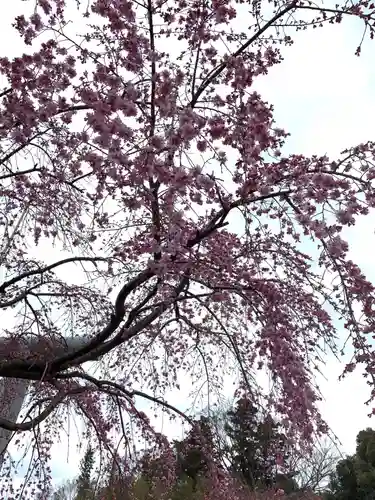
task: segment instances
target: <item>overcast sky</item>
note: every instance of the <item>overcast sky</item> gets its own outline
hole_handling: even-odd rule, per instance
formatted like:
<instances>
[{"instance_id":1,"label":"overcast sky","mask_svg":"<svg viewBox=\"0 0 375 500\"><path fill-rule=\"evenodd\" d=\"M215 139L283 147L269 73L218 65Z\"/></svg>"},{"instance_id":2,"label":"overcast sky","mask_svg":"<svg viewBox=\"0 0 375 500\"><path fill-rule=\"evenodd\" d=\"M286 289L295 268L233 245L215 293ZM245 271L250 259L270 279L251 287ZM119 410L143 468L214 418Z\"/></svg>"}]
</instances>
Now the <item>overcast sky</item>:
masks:
<instances>
[{"instance_id":1,"label":"overcast sky","mask_svg":"<svg viewBox=\"0 0 375 500\"><path fill-rule=\"evenodd\" d=\"M298 33L293 47L283 48L284 60L282 64L272 69L269 75L258 80L255 86L263 98L274 105L277 125L292 133L286 145L288 152L306 154L327 154L333 157L346 147L375 138L375 52L373 42L364 43L360 59L353 54L362 36L362 26L355 20L346 20L340 25ZM367 426L375 425L367 416L372 409L363 405L369 394L369 390L360 373L356 372L340 384L337 379L343 367L329 357L325 371L328 382L322 381L321 386L325 400L322 406L323 415L343 444L343 451L351 454L354 450L356 433ZM374 234L375 218L371 214L347 232L352 249L351 258L362 267L369 278L375 281L375 272L372 261L375 238ZM15 36L9 28L16 9L23 8L25 3L14 0L2 7L0 22L1 43L0 56L14 55L23 50L16 42ZM69 456L59 444L55 446L53 456L53 473L56 480L73 475L77 472L78 459L72 446ZM343 340L346 332L340 332ZM169 428L169 433L177 430Z\"/></svg>"}]
</instances>

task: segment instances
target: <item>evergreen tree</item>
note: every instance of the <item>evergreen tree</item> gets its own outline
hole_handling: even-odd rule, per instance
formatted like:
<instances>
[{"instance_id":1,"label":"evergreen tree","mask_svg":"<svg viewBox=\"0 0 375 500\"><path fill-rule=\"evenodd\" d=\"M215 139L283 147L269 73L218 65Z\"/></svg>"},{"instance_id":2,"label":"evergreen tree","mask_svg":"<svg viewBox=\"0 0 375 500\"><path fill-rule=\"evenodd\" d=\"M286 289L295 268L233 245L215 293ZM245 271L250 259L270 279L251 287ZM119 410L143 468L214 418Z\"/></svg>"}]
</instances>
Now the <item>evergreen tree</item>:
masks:
<instances>
[{"instance_id":1,"label":"evergreen tree","mask_svg":"<svg viewBox=\"0 0 375 500\"><path fill-rule=\"evenodd\" d=\"M233 473L243 481L252 489L259 487L270 487L275 484L277 469L276 463L278 454L282 455L285 462L288 457L287 442L284 434L280 431L279 426L270 416L262 419L257 407L246 397L242 397L237 402L234 408L227 412L227 421L225 425L225 429L230 441L229 448L229 454L231 463L230 467ZM294 490L295 485L289 487Z\"/></svg>"},{"instance_id":2,"label":"evergreen tree","mask_svg":"<svg viewBox=\"0 0 375 500\"><path fill-rule=\"evenodd\" d=\"M243 397L231 408L223 413L222 418L224 422L222 435L218 438L214 420L210 417L201 417L183 441L174 441L177 457L177 475L182 480L191 479L195 488L198 478L206 475L211 460L218 466L227 466L233 474L252 489L256 487L269 487L282 484L283 489L289 492L296 490L298 486L290 474L280 474L276 465L278 453L283 456L283 460L287 463L289 455L286 437L281 431L279 425L269 416L262 418L258 408L247 398Z\"/></svg>"},{"instance_id":3,"label":"evergreen tree","mask_svg":"<svg viewBox=\"0 0 375 500\"><path fill-rule=\"evenodd\" d=\"M359 432L357 436L356 454L349 456L344 459L339 461L336 468L336 472L332 475L329 490L325 495L326 500L375 500L375 431L369 428Z\"/></svg>"},{"instance_id":4,"label":"evergreen tree","mask_svg":"<svg viewBox=\"0 0 375 500\"><path fill-rule=\"evenodd\" d=\"M208 417L202 416L196 422L184 440L180 441L174 441L174 445L177 453L177 476L180 478L186 476L192 480L193 484L193 489L196 487L199 476L203 476L207 473L210 461L215 462L218 466L220 462L219 455L214 443L213 431L211 423Z\"/></svg>"},{"instance_id":5,"label":"evergreen tree","mask_svg":"<svg viewBox=\"0 0 375 500\"><path fill-rule=\"evenodd\" d=\"M93 498L93 493L91 485L91 475L94 464L94 452L93 448L89 445L81 462L80 467L80 474L77 480L77 491L76 500L88 500Z\"/></svg>"}]
</instances>

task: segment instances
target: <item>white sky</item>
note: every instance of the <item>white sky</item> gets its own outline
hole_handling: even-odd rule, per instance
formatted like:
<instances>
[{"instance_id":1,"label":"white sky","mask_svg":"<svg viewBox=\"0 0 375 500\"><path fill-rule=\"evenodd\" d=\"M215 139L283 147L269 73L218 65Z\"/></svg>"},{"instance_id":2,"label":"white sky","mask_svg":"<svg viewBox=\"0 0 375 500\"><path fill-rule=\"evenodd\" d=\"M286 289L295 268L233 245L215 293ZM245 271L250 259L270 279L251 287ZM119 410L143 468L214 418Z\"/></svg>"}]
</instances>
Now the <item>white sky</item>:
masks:
<instances>
[{"instance_id":1,"label":"white sky","mask_svg":"<svg viewBox=\"0 0 375 500\"><path fill-rule=\"evenodd\" d=\"M336 155L346 147L375 138L375 50L370 41L363 44L361 58L354 57L355 49L362 36L362 27L357 21L348 19L338 26L327 25L324 29L301 32L295 36L295 46L282 49L285 60L265 77L261 77L254 86L263 98L274 105L276 124L292 134L287 143L287 151L295 153ZM328 382L322 381L321 386L325 400L322 409L323 415L343 444L343 451L351 454L354 450L356 433L367 426L375 425L367 416L372 409L363 405L369 394L369 390L360 373L356 372L342 382L336 381L343 367L329 357L325 371ZM375 281L375 271L372 264L373 251L375 247L374 218L371 214L346 233L352 248L351 258L360 265L370 279ZM15 55L23 51L9 27L16 10L24 8L26 3L14 0L4 4L0 21L0 56ZM71 448L68 464L66 447L59 444L54 449L52 462L53 474L57 480L76 474L79 457L75 453L74 447ZM181 394L187 394L182 386ZM346 332L341 332L343 340Z\"/></svg>"}]
</instances>

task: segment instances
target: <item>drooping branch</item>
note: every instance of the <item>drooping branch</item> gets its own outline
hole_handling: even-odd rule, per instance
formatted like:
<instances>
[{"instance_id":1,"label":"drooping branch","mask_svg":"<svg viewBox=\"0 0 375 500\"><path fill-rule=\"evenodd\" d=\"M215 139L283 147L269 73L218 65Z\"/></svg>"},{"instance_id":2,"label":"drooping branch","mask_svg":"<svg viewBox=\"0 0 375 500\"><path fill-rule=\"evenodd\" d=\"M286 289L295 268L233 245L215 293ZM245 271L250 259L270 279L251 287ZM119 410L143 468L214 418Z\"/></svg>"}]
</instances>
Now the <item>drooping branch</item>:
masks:
<instances>
[{"instance_id":1,"label":"drooping branch","mask_svg":"<svg viewBox=\"0 0 375 500\"><path fill-rule=\"evenodd\" d=\"M135 336L141 332L170 307L178 297L180 291L170 300L162 302L136 324L130 326L136 315L137 309L130 312L128 321L122 329L110 340L107 339L118 329L125 317L125 301L130 294L155 276L155 270L147 268L122 287L116 299L113 313L108 324L81 348L76 351L61 356L51 361L48 365L48 372L52 374L83 363L89 361L94 361ZM277 197L283 197L290 193L290 189L246 199L241 198L233 202L228 206L219 210L202 229L196 231L196 235L188 240L186 247L190 249L198 244L226 225L225 220L230 211L241 206ZM11 377L17 372L18 376L25 371L23 378L35 380L46 374L46 367L44 362L30 361L20 359L3 363L0 367L0 376ZM24 278L45 272L65 263L83 260L93 261L98 260L107 260L103 258L76 258L65 259L38 270L26 272L2 284L0 288L0 294L8 287ZM181 281L177 290L182 290L185 286L188 279L186 275ZM146 300L150 300L158 290L154 289L147 295ZM176 256L172 255L170 260L174 260ZM140 310L143 307L141 301Z\"/></svg>"},{"instance_id":2,"label":"drooping branch","mask_svg":"<svg viewBox=\"0 0 375 500\"><path fill-rule=\"evenodd\" d=\"M68 257L70 258L63 259L59 261L41 268L24 272L13 278L7 281L3 282L0 286L0 294L4 294L6 289L22 280L33 276L42 275L45 273L65 264L73 262L94 262L92 263L101 262L108 262L108 259L103 257Z\"/></svg>"},{"instance_id":3,"label":"drooping branch","mask_svg":"<svg viewBox=\"0 0 375 500\"><path fill-rule=\"evenodd\" d=\"M194 420L173 405L167 402L160 397L152 396L142 391L132 389L130 390L126 389L123 385L115 382L105 380L101 380L80 371L73 371L68 373L57 374L56 379L63 380L69 380L75 378L85 380L98 387L98 389L103 389L108 388L115 389L118 393L123 395L132 400L136 396L146 399L159 405L177 414L189 423L192 424Z\"/></svg>"},{"instance_id":4,"label":"drooping branch","mask_svg":"<svg viewBox=\"0 0 375 500\"><path fill-rule=\"evenodd\" d=\"M81 394L89 390L89 387L79 387L77 388L73 388L67 392L60 392L52 398L50 402L45 409L40 412L37 416L26 422L15 423L8 420L0 417L0 427L6 430L14 432L21 431L28 431L33 429L46 420L51 413L61 404L66 397L74 395Z\"/></svg>"}]
</instances>

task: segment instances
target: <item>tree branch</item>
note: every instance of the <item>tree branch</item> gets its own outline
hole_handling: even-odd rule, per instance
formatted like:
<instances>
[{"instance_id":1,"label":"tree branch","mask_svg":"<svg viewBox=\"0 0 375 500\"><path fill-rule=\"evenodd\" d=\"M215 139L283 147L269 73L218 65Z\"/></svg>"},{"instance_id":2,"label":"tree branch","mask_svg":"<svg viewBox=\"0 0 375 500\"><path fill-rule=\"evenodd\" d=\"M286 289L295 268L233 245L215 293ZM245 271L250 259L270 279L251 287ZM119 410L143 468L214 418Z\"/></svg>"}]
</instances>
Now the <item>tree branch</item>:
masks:
<instances>
[{"instance_id":1,"label":"tree branch","mask_svg":"<svg viewBox=\"0 0 375 500\"><path fill-rule=\"evenodd\" d=\"M252 43L256 40L274 23L288 12L297 6L297 0L293 0L292 2L279 12L269 21L261 28L248 40L236 51L230 57L236 57L243 53ZM190 107L194 107L197 102L202 94L206 89L227 67L227 63L223 62L214 69L207 76L195 93L190 103Z\"/></svg>"},{"instance_id":2,"label":"tree branch","mask_svg":"<svg viewBox=\"0 0 375 500\"><path fill-rule=\"evenodd\" d=\"M26 278L40 274L43 274L55 268L70 262L100 262L98 261L107 262L108 259L100 257L70 257L59 261L39 269L25 272L3 283L0 287L0 294L5 293L5 289L14 284Z\"/></svg>"},{"instance_id":3,"label":"tree branch","mask_svg":"<svg viewBox=\"0 0 375 500\"><path fill-rule=\"evenodd\" d=\"M72 389L68 392L60 393L53 397L50 404L36 417L31 420L27 422L16 423L0 417L0 427L6 430L14 432L17 431L26 431L34 429L38 425L48 417L56 408L67 396L72 395L79 394L88 390L88 387L81 387Z\"/></svg>"}]
</instances>

